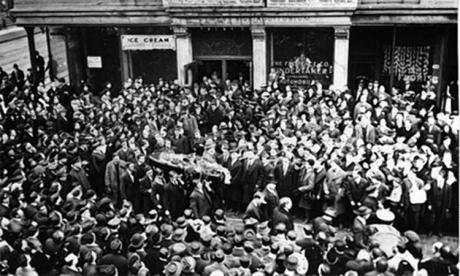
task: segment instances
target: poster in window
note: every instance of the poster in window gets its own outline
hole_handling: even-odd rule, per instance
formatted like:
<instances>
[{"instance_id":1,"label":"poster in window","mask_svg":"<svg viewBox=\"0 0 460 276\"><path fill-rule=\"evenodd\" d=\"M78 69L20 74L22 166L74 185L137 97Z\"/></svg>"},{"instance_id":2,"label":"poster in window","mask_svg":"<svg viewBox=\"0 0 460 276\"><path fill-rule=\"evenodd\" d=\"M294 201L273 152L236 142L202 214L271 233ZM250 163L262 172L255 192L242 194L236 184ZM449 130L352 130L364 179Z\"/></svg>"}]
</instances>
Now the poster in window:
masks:
<instances>
[{"instance_id":1,"label":"poster in window","mask_svg":"<svg viewBox=\"0 0 460 276\"><path fill-rule=\"evenodd\" d=\"M273 58L270 79L275 78L281 84L289 85L293 87L307 87L314 81L319 81L322 85L327 87L332 83L333 65L333 59L334 33L332 28L318 28L314 29L308 28L296 29L281 29L273 31ZM272 74L274 70L277 74Z\"/></svg>"}]
</instances>

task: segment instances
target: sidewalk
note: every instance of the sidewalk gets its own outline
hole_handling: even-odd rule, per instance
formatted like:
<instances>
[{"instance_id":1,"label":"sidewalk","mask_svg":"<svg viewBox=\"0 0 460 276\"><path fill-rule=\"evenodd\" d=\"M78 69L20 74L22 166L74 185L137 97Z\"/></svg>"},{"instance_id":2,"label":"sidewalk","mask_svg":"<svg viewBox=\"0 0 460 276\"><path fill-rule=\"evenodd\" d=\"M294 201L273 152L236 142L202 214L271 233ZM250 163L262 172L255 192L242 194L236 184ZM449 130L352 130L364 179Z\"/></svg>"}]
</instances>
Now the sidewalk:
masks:
<instances>
[{"instance_id":1,"label":"sidewalk","mask_svg":"<svg viewBox=\"0 0 460 276\"><path fill-rule=\"evenodd\" d=\"M27 36L25 29L22 27L14 26L10 26L10 27L0 30L0 44L6 42L21 38ZM38 33L41 31L40 28L36 28L34 33Z\"/></svg>"}]
</instances>

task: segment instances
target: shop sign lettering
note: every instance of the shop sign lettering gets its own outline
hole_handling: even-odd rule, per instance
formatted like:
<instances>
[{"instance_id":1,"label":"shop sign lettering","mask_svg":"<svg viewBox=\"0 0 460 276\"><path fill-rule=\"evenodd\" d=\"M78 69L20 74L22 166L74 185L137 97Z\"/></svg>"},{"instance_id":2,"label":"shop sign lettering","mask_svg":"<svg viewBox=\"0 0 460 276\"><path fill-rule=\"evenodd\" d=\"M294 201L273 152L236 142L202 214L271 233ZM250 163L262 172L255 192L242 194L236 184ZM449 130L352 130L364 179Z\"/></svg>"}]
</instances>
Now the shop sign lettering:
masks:
<instances>
[{"instance_id":1,"label":"shop sign lettering","mask_svg":"<svg viewBox=\"0 0 460 276\"><path fill-rule=\"evenodd\" d=\"M357 5L357 0L267 0L267 6L270 7L290 7L294 8L311 7L338 6L350 6L352 7Z\"/></svg>"},{"instance_id":2,"label":"shop sign lettering","mask_svg":"<svg viewBox=\"0 0 460 276\"><path fill-rule=\"evenodd\" d=\"M307 58L302 58L298 57L291 61L274 61L272 65L275 70L277 78L280 80L280 83L287 84L293 86L302 86L309 85L312 80L318 80L326 83L330 82L332 75L333 71L333 67L331 63L327 61L311 61Z\"/></svg>"},{"instance_id":3,"label":"shop sign lettering","mask_svg":"<svg viewBox=\"0 0 460 276\"><path fill-rule=\"evenodd\" d=\"M175 39L174 35L121 35L122 50L126 51L129 50L150 50L161 49L165 50L168 49L175 50L176 46L175 43Z\"/></svg>"},{"instance_id":4,"label":"shop sign lettering","mask_svg":"<svg viewBox=\"0 0 460 276\"><path fill-rule=\"evenodd\" d=\"M214 6L218 7L225 6L263 6L264 2L263 0L164 0L165 6L174 7L205 7Z\"/></svg>"}]
</instances>

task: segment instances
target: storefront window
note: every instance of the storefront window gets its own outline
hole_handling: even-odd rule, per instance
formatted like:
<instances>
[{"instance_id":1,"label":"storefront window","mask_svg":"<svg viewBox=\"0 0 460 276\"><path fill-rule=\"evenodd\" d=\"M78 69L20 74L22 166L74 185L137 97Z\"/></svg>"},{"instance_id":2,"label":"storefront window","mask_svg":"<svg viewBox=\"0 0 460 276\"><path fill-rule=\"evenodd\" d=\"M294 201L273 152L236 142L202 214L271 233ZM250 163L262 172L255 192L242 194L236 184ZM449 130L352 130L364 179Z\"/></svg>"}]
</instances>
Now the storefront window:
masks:
<instances>
[{"instance_id":1,"label":"storefront window","mask_svg":"<svg viewBox=\"0 0 460 276\"><path fill-rule=\"evenodd\" d=\"M170 81L177 78L177 73L176 54L175 49L151 49L149 50L132 50L128 51L130 58L130 64L131 70L130 75L133 77L142 77L145 83L156 83L160 77ZM172 35L172 31L168 28L162 27L151 27L149 28L129 28L126 30L126 34L135 35Z\"/></svg>"},{"instance_id":2,"label":"storefront window","mask_svg":"<svg viewBox=\"0 0 460 276\"><path fill-rule=\"evenodd\" d=\"M269 78L271 82L276 79L279 83L289 85L295 87L303 87L311 85L312 81L319 81L324 86L328 86L332 83L333 68L334 34L332 28L282 28L272 30L270 39L272 57L271 62L272 67Z\"/></svg>"}]
</instances>

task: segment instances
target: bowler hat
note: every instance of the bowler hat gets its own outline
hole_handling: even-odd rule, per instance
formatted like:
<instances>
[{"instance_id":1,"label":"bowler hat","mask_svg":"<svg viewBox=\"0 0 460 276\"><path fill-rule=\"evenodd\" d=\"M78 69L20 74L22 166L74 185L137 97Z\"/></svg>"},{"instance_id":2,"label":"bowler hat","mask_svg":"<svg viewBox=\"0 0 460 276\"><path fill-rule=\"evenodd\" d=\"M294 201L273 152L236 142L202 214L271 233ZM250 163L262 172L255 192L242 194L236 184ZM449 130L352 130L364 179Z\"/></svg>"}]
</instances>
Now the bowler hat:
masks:
<instances>
[{"instance_id":1,"label":"bowler hat","mask_svg":"<svg viewBox=\"0 0 460 276\"><path fill-rule=\"evenodd\" d=\"M189 249L189 253L192 255L199 255L201 252L201 244L199 242L195 241L194 240L191 244L190 242Z\"/></svg>"},{"instance_id":2,"label":"bowler hat","mask_svg":"<svg viewBox=\"0 0 460 276\"><path fill-rule=\"evenodd\" d=\"M172 237L172 240L176 242L180 242L183 241L185 233L185 231L181 228L176 228L178 229L174 230Z\"/></svg>"},{"instance_id":3,"label":"bowler hat","mask_svg":"<svg viewBox=\"0 0 460 276\"><path fill-rule=\"evenodd\" d=\"M175 255L179 256L183 256L186 253L187 249L186 245L184 243L180 242L176 243L172 244L170 250L171 251L171 255L175 256Z\"/></svg>"},{"instance_id":4,"label":"bowler hat","mask_svg":"<svg viewBox=\"0 0 460 276\"><path fill-rule=\"evenodd\" d=\"M136 250L142 248L142 247L145 243L146 239L145 238L142 234L136 233L131 237L129 247L136 249Z\"/></svg>"},{"instance_id":5,"label":"bowler hat","mask_svg":"<svg viewBox=\"0 0 460 276\"><path fill-rule=\"evenodd\" d=\"M122 243L119 239L115 239L110 242L110 250L114 252L121 251L122 247Z\"/></svg>"},{"instance_id":6,"label":"bowler hat","mask_svg":"<svg viewBox=\"0 0 460 276\"><path fill-rule=\"evenodd\" d=\"M181 216L177 218L175 223L176 225L176 227L182 228L186 228L187 224L186 220L184 216Z\"/></svg>"}]
</instances>

